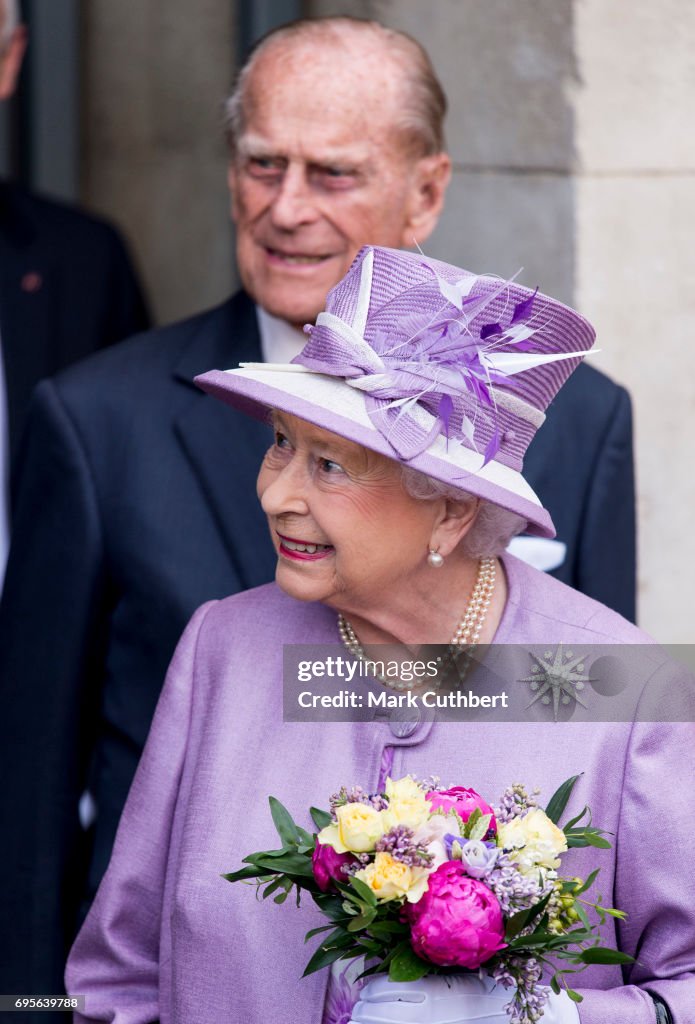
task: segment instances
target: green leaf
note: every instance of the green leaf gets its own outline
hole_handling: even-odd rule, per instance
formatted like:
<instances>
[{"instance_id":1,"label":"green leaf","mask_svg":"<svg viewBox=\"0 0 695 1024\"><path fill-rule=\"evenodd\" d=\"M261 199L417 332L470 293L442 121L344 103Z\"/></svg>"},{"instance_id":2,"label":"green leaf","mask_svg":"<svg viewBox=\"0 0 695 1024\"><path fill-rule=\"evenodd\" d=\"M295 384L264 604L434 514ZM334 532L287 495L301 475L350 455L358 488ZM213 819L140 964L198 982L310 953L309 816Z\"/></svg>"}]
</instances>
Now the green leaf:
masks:
<instances>
[{"instance_id":1,"label":"green leaf","mask_svg":"<svg viewBox=\"0 0 695 1024\"><path fill-rule=\"evenodd\" d=\"M619 910L615 908L603 907L604 912L611 917L616 918L620 920L625 920L627 917L627 912Z\"/></svg>"},{"instance_id":2,"label":"green leaf","mask_svg":"<svg viewBox=\"0 0 695 1024\"><path fill-rule=\"evenodd\" d=\"M371 908L370 908L355 918L353 918L347 926L347 930L352 933L367 928L373 921L376 915L376 910Z\"/></svg>"},{"instance_id":3,"label":"green leaf","mask_svg":"<svg viewBox=\"0 0 695 1024\"><path fill-rule=\"evenodd\" d=\"M382 937L386 938L391 935L400 934L407 934L409 930L408 926L397 921L383 920L377 920L370 926L369 930L371 934L377 937Z\"/></svg>"},{"instance_id":4,"label":"green leaf","mask_svg":"<svg viewBox=\"0 0 695 1024\"><path fill-rule=\"evenodd\" d=\"M579 916L580 920L584 926L587 930L591 930L591 925L585 910L580 904L575 904L575 908Z\"/></svg>"},{"instance_id":5,"label":"green leaf","mask_svg":"<svg viewBox=\"0 0 695 1024\"><path fill-rule=\"evenodd\" d=\"M273 902L279 905L284 903L289 896L290 890L285 890L287 891L282 892L275 896Z\"/></svg>"},{"instance_id":6,"label":"green leaf","mask_svg":"<svg viewBox=\"0 0 695 1024\"><path fill-rule=\"evenodd\" d=\"M481 815L469 831L468 836L469 840L482 840L488 831L492 817L491 813L485 815Z\"/></svg>"},{"instance_id":7,"label":"green leaf","mask_svg":"<svg viewBox=\"0 0 695 1024\"><path fill-rule=\"evenodd\" d=\"M321 830L334 822L333 821L331 814L325 811L315 807L310 807L310 813L311 817L318 830Z\"/></svg>"},{"instance_id":8,"label":"green leaf","mask_svg":"<svg viewBox=\"0 0 695 1024\"><path fill-rule=\"evenodd\" d=\"M563 831L567 832L570 829L578 824L585 815L590 814L589 808L585 805L582 811L563 826ZM587 823L590 824L590 821Z\"/></svg>"},{"instance_id":9,"label":"green leaf","mask_svg":"<svg viewBox=\"0 0 695 1024\"><path fill-rule=\"evenodd\" d=\"M573 890L568 890L576 896L580 895L590 889L599 873L600 869L596 869L589 874L581 887Z\"/></svg>"},{"instance_id":10,"label":"green leaf","mask_svg":"<svg viewBox=\"0 0 695 1024\"><path fill-rule=\"evenodd\" d=\"M568 996L573 1002L578 1003L583 1002L583 996L571 988L567 988L566 992Z\"/></svg>"},{"instance_id":11,"label":"green leaf","mask_svg":"<svg viewBox=\"0 0 695 1024\"><path fill-rule=\"evenodd\" d=\"M526 928L530 918L529 917L531 911L527 909L518 912L508 919L505 931L505 937L508 941L515 938L518 935Z\"/></svg>"},{"instance_id":12,"label":"green leaf","mask_svg":"<svg viewBox=\"0 0 695 1024\"><path fill-rule=\"evenodd\" d=\"M297 827L288 810L274 797L270 796L269 801L272 818L279 835L284 844L296 845L299 840L299 836Z\"/></svg>"},{"instance_id":13,"label":"green leaf","mask_svg":"<svg viewBox=\"0 0 695 1024\"><path fill-rule=\"evenodd\" d=\"M515 939L508 944L508 948L515 950L524 949L528 947L543 946L553 947L559 944L566 942L566 936L559 936L546 930L539 930L527 936L521 936Z\"/></svg>"},{"instance_id":14,"label":"green leaf","mask_svg":"<svg viewBox=\"0 0 695 1024\"><path fill-rule=\"evenodd\" d=\"M611 843L597 832L588 829L585 833L585 838L588 844L591 846L604 849L611 849Z\"/></svg>"},{"instance_id":15,"label":"green leaf","mask_svg":"<svg viewBox=\"0 0 695 1024\"><path fill-rule=\"evenodd\" d=\"M620 951L606 947L594 946L581 951L578 955L582 963L589 964L605 964L609 965L634 963L634 958Z\"/></svg>"},{"instance_id":16,"label":"green leaf","mask_svg":"<svg viewBox=\"0 0 695 1024\"><path fill-rule=\"evenodd\" d=\"M233 882L258 877L262 872L254 866L247 866L235 872L227 873L221 876L226 880Z\"/></svg>"},{"instance_id":17,"label":"green leaf","mask_svg":"<svg viewBox=\"0 0 695 1024\"><path fill-rule=\"evenodd\" d=\"M477 806L470 815L464 826L462 836L467 839L473 838L471 834L477 823L482 817L482 811Z\"/></svg>"},{"instance_id":18,"label":"green leaf","mask_svg":"<svg viewBox=\"0 0 695 1024\"><path fill-rule=\"evenodd\" d=\"M283 887L286 893L292 887L292 882L281 875L277 877L266 886L263 892L263 900L267 899L273 892L282 887Z\"/></svg>"},{"instance_id":19,"label":"green leaf","mask_svg":"<svg viewBox=\"0 0 695 1024\"><path fill-rule=\"evenodd\" d=\"M550 899L552 893L548 893L541 901L531 907L516 913L508 920L505 933L505 938L512 939L525 929L529 924L543 913Z\"/></svg>"},{"instance_id":20,"label":"green leaf","mask_svg":"<svg viewBox=\"0 0 695 1024\"><path fill-rule=\"evenodd\" d=\"M354 938L341 928L333 931L321 944L309 961L302 975L307 976L324 967L328 966L342 957L348 947L354 945Z\"/></svg>"},{"instance_id":21,"label":"green leaf","mask_svg":"<svg viewBox=\"0 0 695 1024\"><path fill-rule=\"evenodd\" d=\"M269 858L276 858L281 857L289 853L295 853L297 850L296 844L290 844L274 850L264 851L260 851L249 855L242 860L248 863L256 863L259 857L266 859Z\"/></svg>"},{"instance_id":22,"label":"green leaf","mask_svg":"<svg viewBox=\"0 0 695 1024\"><path fill-rule=\"evenodd\" d=\"M432 965L419 958L409 945L404 944L403 948L395 954L389 965L389 978L393 981L406 982L418 980L430 971Z\"/></svg>"},{"instance_id":23,"label":"green leaf","mask_svg":"<svg viewBox=\"0 0 695 1024\"><path fill-rule=\"evenodd\" d=\"M550 985L551 989L556 995L560 995L560 987L558 979L557 974L556 974L551 977L550 981Z\"/></svg>"},{"instance_id":24,"label":"green leaf","mask_svg":"<svg viewBox=\"0 0 695 1024\"><path fill-rule=\"evenodd\" d=\"M545 812L552 821L557 824L566 807L574 787L581 775L575 775L563 782L553 795L547 805Z\"/></svg>"},{"instance_id":25,"label":"green leaf","mask_svg":"<svg viewBox=\"0 0 695 1024\"><path fill-rule=\"evenodd\" d=\"M333 927L332 923L327 925L318 927L310 930L305 936L304 941L305 943L317 935L325 931L329 931Z\"/></svg>"},{"instance_id":26,"label":"green leaf","mask_svg":"<svg viewBox=\"0 0 695 1024\"><path fill-rule=\"evenodd\" d=\"M318 893L313 895L314 901L323 914L331 920L336 921L344 917L343 900L338 896L332 894Z\"/></svg>"},{"instance_id":27,"label":"green leaf","mask_svg":"<svg viewBox=\"0 0 695 1024\"><path fill-rule=\"evenodd\" d=\"M289 853L277 858L269 858L259 857L256 862L261 868L274 872L303 877L313 878L313 872L310 859L305 855L294 853Z\"/></svg>"},{"instance_id":28,"label":"green leaf","mask_svg":"<svg viewBox=\"0 0 695 1024\"><path fill-rule=\"evenodd\" d=\"M354 876L350 877L350 884L354 889L358 896L371 907L377 907L377 901L375 893L360 879Z\"/></svg>"}]
</instances>

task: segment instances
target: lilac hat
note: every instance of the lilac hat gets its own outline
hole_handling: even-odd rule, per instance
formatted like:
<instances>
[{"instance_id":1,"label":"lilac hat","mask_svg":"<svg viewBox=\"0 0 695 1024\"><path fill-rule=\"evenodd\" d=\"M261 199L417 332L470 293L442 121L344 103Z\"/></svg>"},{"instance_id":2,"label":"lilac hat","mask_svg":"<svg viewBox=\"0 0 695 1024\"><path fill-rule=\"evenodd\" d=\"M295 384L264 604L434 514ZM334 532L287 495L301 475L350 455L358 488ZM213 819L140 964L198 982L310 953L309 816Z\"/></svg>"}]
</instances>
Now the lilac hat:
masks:
<instances>
[{"instance_id":1,"label":"lilac hat","mask_svg":"<svg viewBox=\"0 0 695 1024\"><path fill-rule=\"evenodd\" d=\"M346 276L329 293L326 306L313 327L307 327L308 342L292 364L243 363L239 369L210 371L195 379L201 389L258 418L266 418L268 408L278 408L526 518L531 533L552 538L555 532L549 515L521 474L525 451L545 416L545 409L594 341L594 330L583 317L557 301L509 281L474 274L418 254L377 247L362 247Z\"/></svg>"}]
</instances>

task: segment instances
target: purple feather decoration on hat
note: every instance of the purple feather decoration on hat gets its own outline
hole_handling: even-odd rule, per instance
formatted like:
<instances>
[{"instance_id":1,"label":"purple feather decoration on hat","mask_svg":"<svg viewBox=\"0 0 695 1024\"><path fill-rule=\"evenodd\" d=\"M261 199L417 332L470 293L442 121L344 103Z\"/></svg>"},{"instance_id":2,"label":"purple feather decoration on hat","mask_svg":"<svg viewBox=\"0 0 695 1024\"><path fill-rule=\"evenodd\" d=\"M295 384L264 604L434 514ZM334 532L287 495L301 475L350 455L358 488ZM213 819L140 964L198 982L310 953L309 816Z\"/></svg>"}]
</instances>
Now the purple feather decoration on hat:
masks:
<instances>
[{"instance_id":1,"label":"purple feather decoration on hat","mask_svg":"<svg viewBox=\"0 0 695 1024\"><path fill-rule=\"evenodd\" d=\"M538 292L538 287L537 285L532 295L527 299L516 305L511 320L511 326L527 318L531 315L535 299Z\"/></svg>"},{"instance_id":2,"label":"purple feather decoration on hat","mask_svg":"<svg viewBox=\"0 0 695 1024\"><path fill-rule=\"evenodd\" d=\"M359 295L366 296L367 305L361 310L321 313L304 349L294 361L314 371L344 378L349 385L363 392L368 415L399 458L408 461L428 449L439 433L444 435L448 444L452 440L481 453L484 466L500 451L502 433L494 391L515 374L566 355L550 355L541 349L534 355L534 339L538 326L531 323L538 289L514 306L507 321L503 300L510 289L511 280L476 288L481 279L472 274L448 281L425 259L419 264L433 275L432 285L421 279L395 292L384 302L374 304L372 292L372 263L368 255L361 261ZM476 423L483 416L489 423L478 445L467 409ZM496 320L481 324L486 309L495 308ZM418 410L428 413L432 420L423 419ZM437 291L442 301L437 305Z\"/></svg>"}]
</instances>

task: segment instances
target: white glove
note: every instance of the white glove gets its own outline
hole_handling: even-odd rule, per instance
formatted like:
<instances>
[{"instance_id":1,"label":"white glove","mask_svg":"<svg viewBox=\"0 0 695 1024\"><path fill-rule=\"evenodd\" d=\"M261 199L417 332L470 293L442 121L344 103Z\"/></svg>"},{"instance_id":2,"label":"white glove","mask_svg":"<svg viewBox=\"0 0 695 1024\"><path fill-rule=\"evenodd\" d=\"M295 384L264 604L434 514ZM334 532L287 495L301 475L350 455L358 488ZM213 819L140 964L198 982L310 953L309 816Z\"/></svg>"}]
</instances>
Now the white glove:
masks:
<instances>
[{"instance_id":1,"label":"white glove","mask_svg":"<svg viewBox=\"0 0 695 1024\"><path fill-rule=\"evenodd\" d=\"M513 990L504 988L487 975L462 974L458 975L429 975L417 981L404 983L392 982L385 976L378 976L370 980L361 991L359 1000L353 1009L350 1024L465 1024L509 1024L509 1017L504 1008L513 997ZM563 993L559 996L551 993L542 1020L544 1024L579 1024L579 1017L575 1004Z\"/></svg>"}]
</instances>

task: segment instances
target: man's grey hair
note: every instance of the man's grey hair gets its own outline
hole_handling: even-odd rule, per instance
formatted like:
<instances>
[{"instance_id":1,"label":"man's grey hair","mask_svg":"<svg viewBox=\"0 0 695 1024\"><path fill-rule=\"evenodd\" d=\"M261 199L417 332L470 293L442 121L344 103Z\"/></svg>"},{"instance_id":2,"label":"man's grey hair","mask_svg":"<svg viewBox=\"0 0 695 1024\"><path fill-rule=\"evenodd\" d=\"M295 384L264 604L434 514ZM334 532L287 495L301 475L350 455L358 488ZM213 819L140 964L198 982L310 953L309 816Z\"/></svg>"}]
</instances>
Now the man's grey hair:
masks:
<instances>
[{"instance_id":1,"label":"man's grey hair","mask_svg":"<svg viewBox=\"0 0 695 1024\"><path fill-rule=\"evenodd\" d=\"M406 491L411 497L421 500L432 500L442 497L468 505L478 502L479 506L474 523L461 542L461 547L469 557L476 558L497 556L504 551L512 538L525 530L528 524L526 520L516 514L490 502L479 499L465 491L430 477L410 467L402 467L403 483Z\"/></svg>"},{"instance_id":2,"label":"man's grey hair","mask_svg":"<svg viewBox=\"0 0 695 1024\"><path fill-rule=\"evenodd\" d=\"M0 50L4 49L9 42L13 34L20 22L20 16L18 0L0 0Z\"/></svg>"},{"instance_id":3,"label":"man's grey hair","mask_svg":"<svg viewBox=\"0 0 695 1024\"><path fill-rule=\"evenodd\" d=\"M314 41L319 46L344 47L349 34L369 33L373 40L382 42L388 49L395 64L401 67L403 78L403 93L400 117L394 128L402 134L414 156L418 157L436 154L444 149L443 123L447 107L446 97L426 51L415 39L405 33L387 27L375 21L346 16L300 19L270 31L255 45L238 74L233 91L226 105L226 122L231 149L234 154L245 128L245 104L248 81L259 58L271 48L282 43L304 43Z\"/></svg>"}]
</instances>

